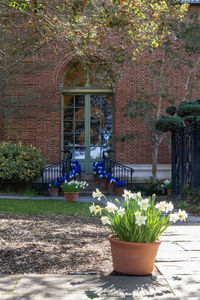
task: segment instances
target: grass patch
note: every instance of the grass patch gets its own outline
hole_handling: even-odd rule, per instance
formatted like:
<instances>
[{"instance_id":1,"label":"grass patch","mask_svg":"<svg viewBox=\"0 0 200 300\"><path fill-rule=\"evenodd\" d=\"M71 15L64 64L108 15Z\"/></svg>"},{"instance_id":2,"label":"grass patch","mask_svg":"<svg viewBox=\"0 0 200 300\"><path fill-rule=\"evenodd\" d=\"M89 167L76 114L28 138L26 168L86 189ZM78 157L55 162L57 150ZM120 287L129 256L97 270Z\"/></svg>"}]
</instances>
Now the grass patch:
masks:
<instances>
[{"instance_id":1,"label":"grass patch","mask_svg":"<svg viewBox=\"0 0 200 300\"><path fill-rule=\"evenodd\" d=\"M58 214L66 215L89 216L91 216L89 209L91 205L91 203L78 203L80 202L75 203L65 202L61 200L40 200L20 199L0 199L0 213L17 214L40 215L49 215L53 214L60 215Z\"/></svg>"}]
</instances>

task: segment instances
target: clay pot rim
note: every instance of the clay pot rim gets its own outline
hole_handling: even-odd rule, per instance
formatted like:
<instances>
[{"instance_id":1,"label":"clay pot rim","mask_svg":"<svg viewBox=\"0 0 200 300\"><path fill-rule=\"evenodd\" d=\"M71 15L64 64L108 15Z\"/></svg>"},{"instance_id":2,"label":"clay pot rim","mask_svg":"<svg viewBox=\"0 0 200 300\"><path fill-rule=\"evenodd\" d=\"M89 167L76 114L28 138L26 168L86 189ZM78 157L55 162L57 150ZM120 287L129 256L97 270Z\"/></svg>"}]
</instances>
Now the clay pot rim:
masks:
<instances>
[{"instance_id":1,"label":"clay pot rim","mask_svg":"<svg viewBox=\"0 0 200 300\"><path fill-rule=\"evenodd\" d=\"M113 235L109 235L111 236L108 236L109 241L112 241L114 243L119 244L123 243L125 245L139 245L137 246L144 245L159 244L161 244L162 241L158 240L154 242L140 243L136 242L132 242L122 241L117 238L114 238Z\"/></svg>"},{"instance_id":2,"label":"clay pot rim","mask_svg":"<svg viewBox=\"0 0 200 300\"><path fill-rule=\"evenodd\" d=\"M64 192L64 194L79 194L79 192Z\"/></svg>"}]
</instances>

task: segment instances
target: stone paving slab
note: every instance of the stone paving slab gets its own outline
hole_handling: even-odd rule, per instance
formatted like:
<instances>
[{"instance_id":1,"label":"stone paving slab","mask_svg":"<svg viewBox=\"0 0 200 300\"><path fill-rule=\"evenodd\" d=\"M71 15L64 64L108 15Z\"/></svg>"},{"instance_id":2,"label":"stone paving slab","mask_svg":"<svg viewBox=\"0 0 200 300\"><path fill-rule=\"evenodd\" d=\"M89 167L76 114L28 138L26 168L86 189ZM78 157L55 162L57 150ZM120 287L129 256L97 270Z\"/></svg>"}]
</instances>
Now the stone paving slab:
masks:
<instances>
[{"instance_id":1,"label":"stone paving slab","mask_svg":"<svg viewBox=\"0 0 200 300\"><path fill-rule=\"evenodd\" d=\"M167 281L161 276L156 277L148 276L93 276L68 275L64 276L54 275L23 275L20 281L16 284L10 293L7 293L0 291L0 299L16 300L21 299L28 299L35 300L55 297L51 299L89 299L110 298L112 297L121 299L130 297L130 299L143 299L146 297L154 299L157 297L160 299L167 296L174 297L170 290ZM78 294L79 298L75 298ZM12 279L12 276L8 277Z\"/></svg>"},{"instance_id":2,"label":"stone paving slab","mask_svg":"<svg viewBox=\"0 0 200 300\"><path fill-rule=\"evenodd\" d=\"M175 296L179 297L182 299L186 299L199 300L200 298L200 274L198 275L193 276L191 275L183 275L165 276L165 277L175 294Z\"/></svg>"},{"instance_id":3,"label":"stone paving slab","mask_svg":"<svg viewBox=\"0 0 200 300\"><path fill-rule=\"evenodd\" d=\"M177 245L178 245L184 249L186 251L200 251L200 240L199 242L197 241L193 242L178 242Z\"/></svg>"},{"instance_id":4,"label":"stone paving slab","mask_svg":"<svg viewBox=\"0 0 200 300\"><path fill-rule=\"evenodd\" d=\"M0 275L0 294L4 293L8 293L13 291L15 289L15 285L16 286L23 275L11 275L13 276L7 275Z\"/></svg>"},{"instance_id":5,"label":"stone paving slab","mask_svg":"<svg viewBox=\"0 0 200 300\"><path fill-rule=\"evenodd\" d=\"M171 275L171 276L176 275L191 275L193 276L200 275L200 260L197 262L187 262L184 261L180 262L181 261L175 262L156 262L155 264L156 266L162 274L164 274L165 277Z\"/></svg>"}]
</instances>

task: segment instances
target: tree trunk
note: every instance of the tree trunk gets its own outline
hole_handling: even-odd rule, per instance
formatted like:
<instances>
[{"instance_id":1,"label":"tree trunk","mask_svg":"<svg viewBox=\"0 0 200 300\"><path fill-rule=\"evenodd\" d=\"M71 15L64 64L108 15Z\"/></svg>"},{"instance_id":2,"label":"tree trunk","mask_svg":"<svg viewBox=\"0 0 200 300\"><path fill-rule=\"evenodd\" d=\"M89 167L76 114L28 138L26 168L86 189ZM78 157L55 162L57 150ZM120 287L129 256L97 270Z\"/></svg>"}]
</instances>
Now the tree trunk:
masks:
<instances>
[{"instance_id":1,"label":"tree trunk","mask_svg":"<svg viewBox=\"0 0 200 300\"><path fill-rule=\"evenodd\" d=\"M155 144L157 145L153 145L152 152L152 178L153 184L155 184L157 180L157 167L158 151L159 145Z\"/></svg>"}]
</instances>

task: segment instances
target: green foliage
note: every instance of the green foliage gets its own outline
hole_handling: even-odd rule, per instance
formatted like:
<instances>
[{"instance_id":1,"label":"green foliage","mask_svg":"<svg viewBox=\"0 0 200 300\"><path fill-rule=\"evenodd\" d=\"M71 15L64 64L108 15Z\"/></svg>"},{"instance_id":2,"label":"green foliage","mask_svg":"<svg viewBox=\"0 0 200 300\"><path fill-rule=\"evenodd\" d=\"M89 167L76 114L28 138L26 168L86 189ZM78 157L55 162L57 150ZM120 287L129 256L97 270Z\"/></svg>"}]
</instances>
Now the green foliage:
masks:
<instances>
[{"instance_id":1,"label":"green foliage","mask_svg":"<svg viewBox=\"0 0 200 300\"><path fill-rule=\"evenodd\" d=\"M172 132L182 127L183 122L181 118L177 116L164 117L164 116L157 120L155 126L157 130L165 132L170 131Z\"/></svg>"},{"instance_id":2,"label":"green foliage","mask_svg":"<svg viewBox=\"0 0 200 300\"><path fill-rule=\"evenodd\" d=\"M107 223L112 231L113 237L123 241L140 243L144 243L153 242L157 241L160 235L171 225L171 221L175 222L179 219L184 220L188 216L185 212L180 211L177 213L168 215L162 213L165 212L167 213L173 211L173 204L164 201L154 205L155 195L151 197L144 199L141 197L141 193L131 193L125 190L124 199L120 202L115 198L115 202L107 202L105 208L101 208L100 206L93 203L90 209L91 213L98 214L104 214L101 218L102 222L105 226ZM94 197L101 198L101 197L106 198L101 192L97 191L97 193L94 192Z\"/></svg>"},{"instance_id":3,"label":"green foliage","mask_svg":"<svg viewBox=\"0 0 200 300\"><path fill-rule=\"evenodd\" d=\"M188 13L188 21L186 22L181 22L178 24L174 24L174 34L175 32L177 38L182 40L185 50L189 53L200 53L200 42L199 44L200 38L200 28L199 17L197 12L192 12Z\"/></svg>"},{"instance_id":4,"label":"green foliage","mask_svg":"<svg viewBox=\"0 0 200 300\"><path fill-rule=\"evenodd\" d=\"M45 161L43 157L40 152L35 148L31 146L25 146L20 143L19 144L15 144L4 142L0 144L0 181L3 183L7 182L14 183L27 182L31 182L35 178L41 175L41 170L45 165Z\"/></svg>"},{"instance_id":5,"label":"green foliage","mask_svg":"<svg viewBox=\"0 0 200 300\"><path fill-rule=\"evenodd\" d=\"M192 205L198 205L200 202L200 188L195 188L191 189L189 185L187 183L183 188L181 194L181 198L187 202Z\"/></svg>"},{"instance_id":6,"label":"green foliage","mask_svg":"<svg viewBox=\"0 0 200 300\"><path fill-rule=\"evenodd\" d=\"M64 183L62 188L63 190L63 192L78 192L82 189L83 189L87 186L88 186L87 182L85 181L77 181L71 180L73 181L66 182Z\"/></svg>"},{"instance_id":7,"label":"green foliage","mask_svg":"<svg viewBox=\"0 0 200 300\"><path fill-rule=\"evenodd\" d=\"M183 104L180 105L177 110L177 115L183 118L187 116L191 116L191 115L195 116L196 115L200 115L200 105L195 102L194 103L193 105L192 103L183 105Z\"/></svg>"},{"instance_id":8,"label":"green foliage","mask_svg":"<svg viewBox=\"0 0 200 300\"><path fill-rule=\"evenodd\" d=\"M143 94L141 94L138 100L133 99L129 101L125 107L123 108L125 112L124 111L124 116L127 117L127 116L131 118L131 119L139 117L144 119L147 114L151 114L152 112L152 111L156 109L156 105L150 101L151 96L146 96L147 99L145 101L143 98Z\"/></svg>"},{"instance_id":9,"label":"green foliage","mask_svg":"<svg viewBox=\"0 0 200 300\"><path fill-rule=\"evenodd\" d=\"M174 116L176 112L177 109L176 106L169 106L168 108L167 106L166 113L167 113L172 116Z\"/></svg>"},{"instance_id":10,"label":"green foliage","mask_svg":"<svg viewBox=\"0 0 200 300\"><path fill-rule=\"evenodd\" d=\"M153 192L157 194L158 195L166 195L168 190L172 189L171 188L171 181L166 179L166 180L157 181L156 183L152 185Z\"/></svg>"},{"instance_id":11,"label":"green foliage","mask_svg":"<svg viewBox=\"0 0 200 300\"><path fill-rule=\"evenodd\" d=\"M195 119L197 122L200 122L200 116L197 116L197 117L193 115L189 116L187 116L183 118L185 123L190 123L194 122Z\"/></svg>"},{"instance_id":12,"label":"green foliage","mask_svg":"<svg viewBox=\"0 0 200 300\"><path fill-rule=\"evenodd\" d=\"M63 201L55 200L41 200L19 199L1 199L0 202L0 213L14 214L18 214L23 215L23 214L34 215L68 215L81 216L85 216L89 217L90 216L89 209L90 203L68 203Z\"/></svg>"}]
</instances>

